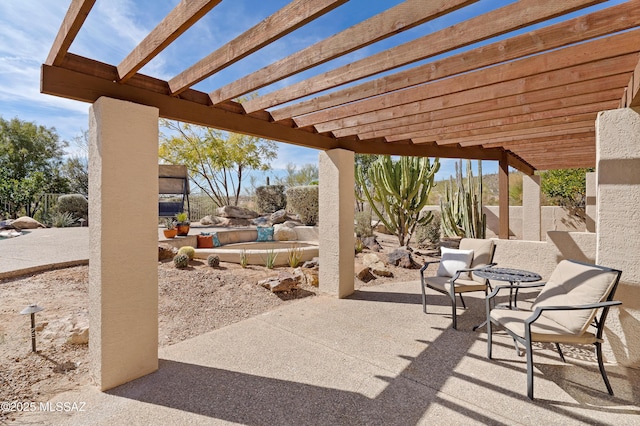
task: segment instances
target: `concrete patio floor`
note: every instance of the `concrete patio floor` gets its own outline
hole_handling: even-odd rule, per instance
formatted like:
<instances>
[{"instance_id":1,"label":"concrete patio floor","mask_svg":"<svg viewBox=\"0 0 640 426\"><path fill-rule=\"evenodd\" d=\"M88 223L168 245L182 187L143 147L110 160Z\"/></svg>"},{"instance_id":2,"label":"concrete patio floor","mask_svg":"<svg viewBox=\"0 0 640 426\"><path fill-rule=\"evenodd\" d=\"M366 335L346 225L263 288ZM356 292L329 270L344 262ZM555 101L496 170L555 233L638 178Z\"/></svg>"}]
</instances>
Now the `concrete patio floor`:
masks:
<instances>
[{"instance_id":1,"label":"concrete patio floor","mask_svg":"<svg viewBox=\"0 0 640 426\"><path fill-rule=\"evenodd\" d=\"M83 412L57 413L28 413L19 420L36 423L80 425L147 424L351 425L478 424L585 424L637 425L640 413L640 371L607 364L607 370L616 396L607 394L590 349L564 347L568 363L563 365L552 347L535 349L535 402L526 398L525 358L516 355L511 339L499 331L494 337L494 360L486 359L486 334L484 329L474 333L470 328L483 320L483 301L480 296L467 298L468 310L460 311L459 331L451 330L450 309L443 295L430 295L429 315L422 314L419 283L409 282L375 286L358 291L350 298L340 300L324 295L304 299L267 313L162 349L160 353L160 368L157 372L106 392L101 392L91 386L58 395L53 401L85 403Z\"/></svg>"}]
</instances>

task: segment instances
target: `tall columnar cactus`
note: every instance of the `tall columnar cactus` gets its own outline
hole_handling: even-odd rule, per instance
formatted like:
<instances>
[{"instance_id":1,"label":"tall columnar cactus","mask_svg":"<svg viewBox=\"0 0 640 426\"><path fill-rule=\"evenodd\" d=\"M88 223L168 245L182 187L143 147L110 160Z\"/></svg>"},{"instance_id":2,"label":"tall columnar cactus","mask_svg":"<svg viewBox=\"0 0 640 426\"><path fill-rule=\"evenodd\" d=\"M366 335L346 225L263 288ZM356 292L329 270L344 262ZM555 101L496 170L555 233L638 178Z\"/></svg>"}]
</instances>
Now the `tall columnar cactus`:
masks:
<instances>
[{"instance_id":1,"label":"tall columnar cactus","mask_svg":"<svg viewBox=\"0 0 640 426\"><path fill-rule=\"evenodd\" d=\"M452 237L486 238L486 215L482 211L482 176L481 161L479 161L479 179L474 179L471 168L471 160L467 160L466 179L462 174L462 159L458 166L456 162L456 180L450 177L449 182L445 184L445 196L443 201L441 198L442 228L444 235Z\"/></svg>"},{"instance_id":2,"label":"tall columnar cactus","mask_svg":"<svg viewBox=\"0 0 640 426\"><path fill-rule=\"evenodd\" d=\"M388 230L396 235L401 246L408 245L417 224L426 225L432 220L432 212L427 212L421 216L421 210L426 206L428 197L434 182L434 177L440 166L439 160L435 159L432 166L429 158L409 157L402 157L397 161L393 161L390 156L380 156L369 168L367 175L370 184L369 188L365 183L366 179L360 166L356 170L356 179L362 190L364 196L361 200L366 199L375 213Z\"/></svg>"}]
</instances>

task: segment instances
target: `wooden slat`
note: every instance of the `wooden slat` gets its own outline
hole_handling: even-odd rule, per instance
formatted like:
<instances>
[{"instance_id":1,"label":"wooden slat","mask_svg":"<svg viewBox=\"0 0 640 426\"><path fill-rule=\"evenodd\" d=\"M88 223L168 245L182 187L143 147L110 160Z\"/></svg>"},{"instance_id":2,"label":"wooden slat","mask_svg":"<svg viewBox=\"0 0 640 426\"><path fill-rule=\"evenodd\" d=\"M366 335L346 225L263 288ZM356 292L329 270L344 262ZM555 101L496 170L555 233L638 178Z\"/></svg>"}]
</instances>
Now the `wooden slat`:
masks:
<instances>
[{"instance_id":1,"label":"wooden slat","mask_svg":"<svg viewBox=\"0 0 640 426\"><path fill-rule=\"evenodd\" d=\"M608 101L586 104L539 112L517 115L510 115L508 110L491 111L493 117L488 119L479 121L472 117L465 121L464 117L456 117L460 119L452 123L451 120L419 123L411 125L380 130L357 134L362 139L385 137L390 141L411 138L424 132L430 132L424 136L431 134L444 134L458 131L497 127L521 123L542 122L539 120L556 119L587 113L594 115L601 111L610 109L615 107L616 100L612 99ZM475 115L489 115L483 113ZM507 112L501 115L500 112Z\"/></svg>"},{"instance_id":2,"label":"wooden slat","mask_svg":"<svg viewBox=\"0 0 640 426\"><path fill-rule=\"evenodd\" d=\"M128 54L118 66L118 74L121 82L125 82L157 55L213 8L221 2L221 0L182 0L144 39L141 43L136 46L132 52Z\"/></svg>"},{"instance_id":3,"label":"wooden slat","mask_svg":"<svg viewBox=\"0 0 640 426\"><path fill-rule=\"evenodd\" d=\"M640 106L640 61L639 61L630 79L627 92L627 98L625 104L628 107L635 107Z\"/></svg>"},{"instance_id":4,"label":"wooden slat","mask_svg":"<svg viewBox=\"0 0 640 426\"><path fill-rule=\"evenodd\" d=\"M455 107L415 114L406 114L398 117L386 119L389 114L378 114L378 121L369 122L376 119L375 113L368 113L354 118L341 120L343 127L332 131L336 137L344 137L366 132L399 127L406 127L419 123L446 121L450 125L480 121L497 117L506 117L564 108L591 103L604 102L620 98L621 86L626 74L620 74L586 82L579 82L566 85L560 88L543 89L535 92L508 96ZM348 126L359 119L367 122L360 125ZM320 130L326 124L322 124L317 126ZM590 89L596 92L590 93Z\"/></svg>"},{"instance_id":5,"label":"wooden slat","mask_svg":"<svg viewBox=\"0 0 640 426\"><path fill-rule=\"evenodd\" d=\"M347 2L349 0L295 0L250 29L196 63L170 80L169 85L173 94L178 94L193 85L255 52L265 46L299 28L331 10Z\"/></svg>"},{"instance_id":6,"label":"wooden slat","mask_svg":"<svg viewBox=\"0 0 640 426\"><path fill-rule=\"evenodd\" d=\"M70 47L95 3L95 0L72 0L68 10L54 41L46 60L44 64L57 66L61 64Z\"/></svg>"},{"instance_id":7,"label":"wooden slat","mask_svg":"<svg viewBox=\"0 0 640 426\"><path fill-rule=\"evenodd\" d=\"M289 117L297 116L402 89L479 68L561 47L570 44L628 29L640 25L640 0L633 0L628 2L567 21L481 47L387 76L280 108L270 111L276 121L283 120Z\"/></svg>"},{"instance_id":8,"label":"wooden slat","mask_svg":"<svg viewBox=\"0 0 640 426\"><path fill-rule=\"evenodd\" d=\"M608 75L618 72L625 62L629 65L635 61L635 53L618 59L608 59L595 63L580 65L562 70L539 74L524 78L486 86L399 106L340 120L341 125L353 124L358 125L413 114L460 108L464 110L453 114L459 115L463 112L469 115L480 113L484 111L500 109L563 98L593 91L600 91L622 86L627 78L627 73ZM328 131L327 126L317 125L316 129L320 132ZM580 83L571 84L574 80ZM591 77L595 80L586 80Z\"/></svg>"},{"instance_id":9,"label":"wooden slat","mask_svg":"<svg viewBox=\"0 0 640 426\"><path fill-rule=\"evenodd\" d=\"M553 115L557 116L574 113L575 109L589 108L590 105L598 105L590 108L602 107L601 111L614 108L620 97L620 87L617 83L614 88L596 92L564 97L558 99L550 98L546 101L531 103L524 103L522 95L508 96L507 100L517 104L511 107L496 109L497 101L493 99L463 106L401 117L397 119L387 120L361 126L337 130L332 133L337 137L343 137L356 134L363 139L370 137L383 137L395 133L409 132L424 129L434 128L445 124L450 126L468 123L474 123L511 117L534 118L536 114ZM588 89L593 85L592 81L585 83L579 83L571 86L578 87L582 90ZM608 80L621 80L620 76L607 77ZM543 92L557 93L554 88ZM598 80L598 85L602 82Z\"/></svg>"},{"instance_id":10,"label":"wooden slat","mask_svg":"<svg viewBox=\"0 0 640 426\"><path fill-rule=\"evenodd\" d=\"M432 1L422 0L408 0L388 10L304 49L220 88L209 94L214 104L252 92L275 82L346 54L413 27L477 1L478 0L436 0Z\"/></svg>"},{"instance_id":11,"label":"wooden slat","mask_svg":"<svg viewBox=\"0 0 640 426\"><path fill-rule=\"evenodd\" d=\"M504 132L447 139L439 139L437 144L450 145L458 145L466 147L482 145L488 142L501 142L505 143L513 141L536 138L552 137L565 134L587 132L595 128L595 122L578 122L558 125L554 126L549 126L543 130L539 129L526 129ZM415 138L413 143L419 143L420 138Z\"/></svg>"},{"instance_id":12,"label":"wooden slat","mask_svg":"<svg viewBox=\"0 0 640 426\"><path fill-rule=\"evenodd\" d=\"M593 129L591 132L587 132L575 134L566 134L553 137L537 138L533 138L526 140L515 141L504 143L506 142L494 143L487 143L481 144L485 148L503 148L513 150L530 145L535 146L548 144L552 145L555 144L559 145L572 144L582 144L587 143L589 144L594 142L595 132Z\"/></svg>"},{"instance_id":13,"label":"wooden slat","mask_svg":"<svg viewBox=\"0 0 640 426\"><path fill-rule=\"evenodd\" d=\"M248 112L259 110L275 106L389 70L462 47L567 13L595 3L589 0L575 0L549 3L536 0L521 0L519 1L451 26L418 39L329 71L254 99L246 103L245 108Z\"/></svg>"},{"instance_id":14,"label":"wooden slat","mask_svg":"<svg viewBox=\"0 0 640 426\"><path fill-rule=\"evenodd\" d=\"M294 118L297 125L301 127L337 120L346 117L354 116L394 106L413 103L431 97L435 97L469 88L489 85L539 73L557 70L602 59L637 53L640 40L640 29L570 47L488 68L439 81L387 94L381 96L326 110Z\"/></svg>"}]
</instances>

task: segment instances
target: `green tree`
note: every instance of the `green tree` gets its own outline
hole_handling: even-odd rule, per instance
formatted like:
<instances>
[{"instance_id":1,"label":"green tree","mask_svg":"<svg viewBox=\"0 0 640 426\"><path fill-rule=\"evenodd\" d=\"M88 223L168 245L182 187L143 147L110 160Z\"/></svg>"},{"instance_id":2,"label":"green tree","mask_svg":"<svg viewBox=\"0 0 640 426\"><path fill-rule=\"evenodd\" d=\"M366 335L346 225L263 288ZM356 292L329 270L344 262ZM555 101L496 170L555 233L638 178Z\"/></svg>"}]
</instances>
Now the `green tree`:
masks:
<instances>
[{"instance_id":1,"label":"green tree","mask_svg":"<svg viewBox=\"0 0 640 426\"><path fill-rule=\"evenodd\" d=\"M88 198L89 185L88 162L88 131L84 131L81 135L74 138L73 143L75 145L76 149L75 153L69 157L63 165L62 170L64 177L68 180L70 189L71 192L81 194Z\"/></svg>"},{"instance_id":2,"label":"green tree","mask_svg":"<svg viewBox=\"0 0 640 426\"><path fill-rule=\"evenodd\" d=\"M16 217L23 214L34 217L40 206L40 195L47 192L67 192L69 189L67 180L61 173L62 158L67 142L61 142L54 128L49 128L15 118L8 121L0 118L0 207L5 215Z\"/></svg>"},{"instance_id":3,"label":"green tree","mask_svg":"<svg viewBox=\"0 0 640 426\"><path fill-rule=\"evenodd\" d=\"M318 166L314 164L305 164L299 168L293 163L288 163L285 168L286 174L285 176L276 178L276 184L283 185L287 188L297 186L305 186L317 184L319 179L319 175Z\"/></svg>"},{"instance_id":4,"label":"green tree","mask_svg":"<svg viewBox=\"0 0 640 426\"><path fill-rule=\"evenodd\" d=\"M270 169L270 161L276 158L277 152L277 146L275 142L241 134L229 133L213 129L166 120L162 120L161 124L164 130L171 134L162 133L160 142L159 155L162 160L170 164L183 164L187 166L192 182L218 205L238 205L245 173L251 170L266 171Z\"/></svg>"},{"instance_id":5,"label":"green tree","mask_svg":"<svg viewBox=\"0 0 640 426\"><path fill-rule=\"evenodd\" d=\"M585 207L586 195L586 173L594 170L591 168L578 168L574 169L551 170L541 173L541 190L551 201L561 206L572 209L582 209Z\"/></svg>"},{"instance_id":6,"label":"green tree","mask_svg":"<svg viewBox=\"0 0 640 426\"><path fill-rule=\"evenodd\" d=\"M429 194L434 182L434 177L440 166L439 159L435 159L432 166L428 157L401 157L396 161L392 160L390 156L379 156L370 166L366 176L370 184L366 183L364 173L360 164L356 169L356 180L361 187L364 195L374 212L386 227L397 236L400 246L408 245L417 225L427 225L432 219L432 212L421 213L427 203Z\"/></svg>"}]
</instances>

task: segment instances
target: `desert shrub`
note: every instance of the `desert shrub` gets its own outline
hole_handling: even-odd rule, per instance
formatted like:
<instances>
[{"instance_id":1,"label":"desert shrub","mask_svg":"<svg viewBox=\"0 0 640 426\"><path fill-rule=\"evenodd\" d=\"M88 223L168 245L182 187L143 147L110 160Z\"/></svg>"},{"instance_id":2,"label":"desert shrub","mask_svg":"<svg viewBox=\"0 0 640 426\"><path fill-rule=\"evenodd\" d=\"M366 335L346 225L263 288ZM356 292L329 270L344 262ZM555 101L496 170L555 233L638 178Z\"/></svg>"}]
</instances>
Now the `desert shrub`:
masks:
<instances>
[{"instance_id":1,"label":"desert shrub","mask_svg":"<svg viewBox=\"0 0 640 426\"><path fill-rule=\"evenodd\" d=\"M355 213L355 233L357 237L368 237L373 236L373 231L371 212L360 211Z\"/></svg>"},{"instance_id":2,"label":"desert shrub","mask_svg":"<svg viewBox=\"0 0 640 426\"><path fill-rule=\"evenodd\" d=\"M425 246L431 246L439 244L441 236L441 214L437 211L432 211L433 218L428 224L424 225L418 225L416 228L415 235L418 246L424 247Z\"/></svg>"},{"instance_id":3,"label":"desert shrub","mask_svg":"<svg viewBox=\"0 0 640 426\"><path fill-rule=\"evenodd\" d=\"M74 217L72 213L68 212L58 212L51 216L51 222L54 227L62 228L63 227L68 227L73 226L76 222L78 220Z\"/></svg>"},{"instance_id":4,"label":"desert shrub","mask_svg":"<svg viewBox=\"0 0 640 426\"><path fill-rule=\"evenodd\" d=\"M294 245L294 246L288 249L288 262L290 267L295 268L300 264L303 252L302 253L302 249Z\"/></svg>"},{"instance_id":5,"label":"desert shrub","mask_svg":"<svg viewBox=\"0 0 640 426\"><path fill-rule=\"evenodd\" d=\"M286 198L283 185L269 185L256 188L256 202L258 211L262 213L273 213L286 207Z\"/></svg>"},{"instance_id":6,"label":"desert shrub","mask_svg":"<svg viewBox=\"0 0 640 426\"><path fill-rule=\"evenodd\" d=\"M176 268L180 268L180 269L188 267L189 257L187 254L179 252L173 259L174 265Z\"/></svg>"},{"instance_id":7,"label":"desert shrub","mask_svg":"<svg viewBox=\"0 0 640 426\"><path fill-rule=\"evenodd\" d=\"M68 213L72 216L78 219L82 218L87 219L88 217L88 201L83 195L79 194L67 194L59 197L56 208L57 212L62 213Z\"/></svg>"},{"instance_id":8,"label":"desert shrub","mask_svg":"<svg viewBox=\"0 0 640 426\"><path fill-rule=\"evenodd\" d=\"M297 214L300 220L306 225L316 225L319 213L318 192L318 185L310 185L306 186L290 187L286 192L287 202L287 206L293 213Z\"/></svg>"},{"instance_id":9,"label":"desert shrub","mask_svg":"<svg viewBox=\"0 0 640 426\"><path fill-rule=\"evenodd\" d=\"M193 259L195 255L195 250L193 247L189 246L184 246L180 248L179 247L178 254L180 254L182 253L187 255L189 259L189 260L193 260Z\"/></svg>"},{"instance_id":10,"label":"desert shrub","mask_svg":"<svg viewBox=\"0 0 640 426\"><path fill-rule=\"evenodd\" d=\"M207 265L213 268L215 268L219 267L220 263L220 259L219 258L217 255L209 255L207 258Z\"/></svg>"}]
</instances>

